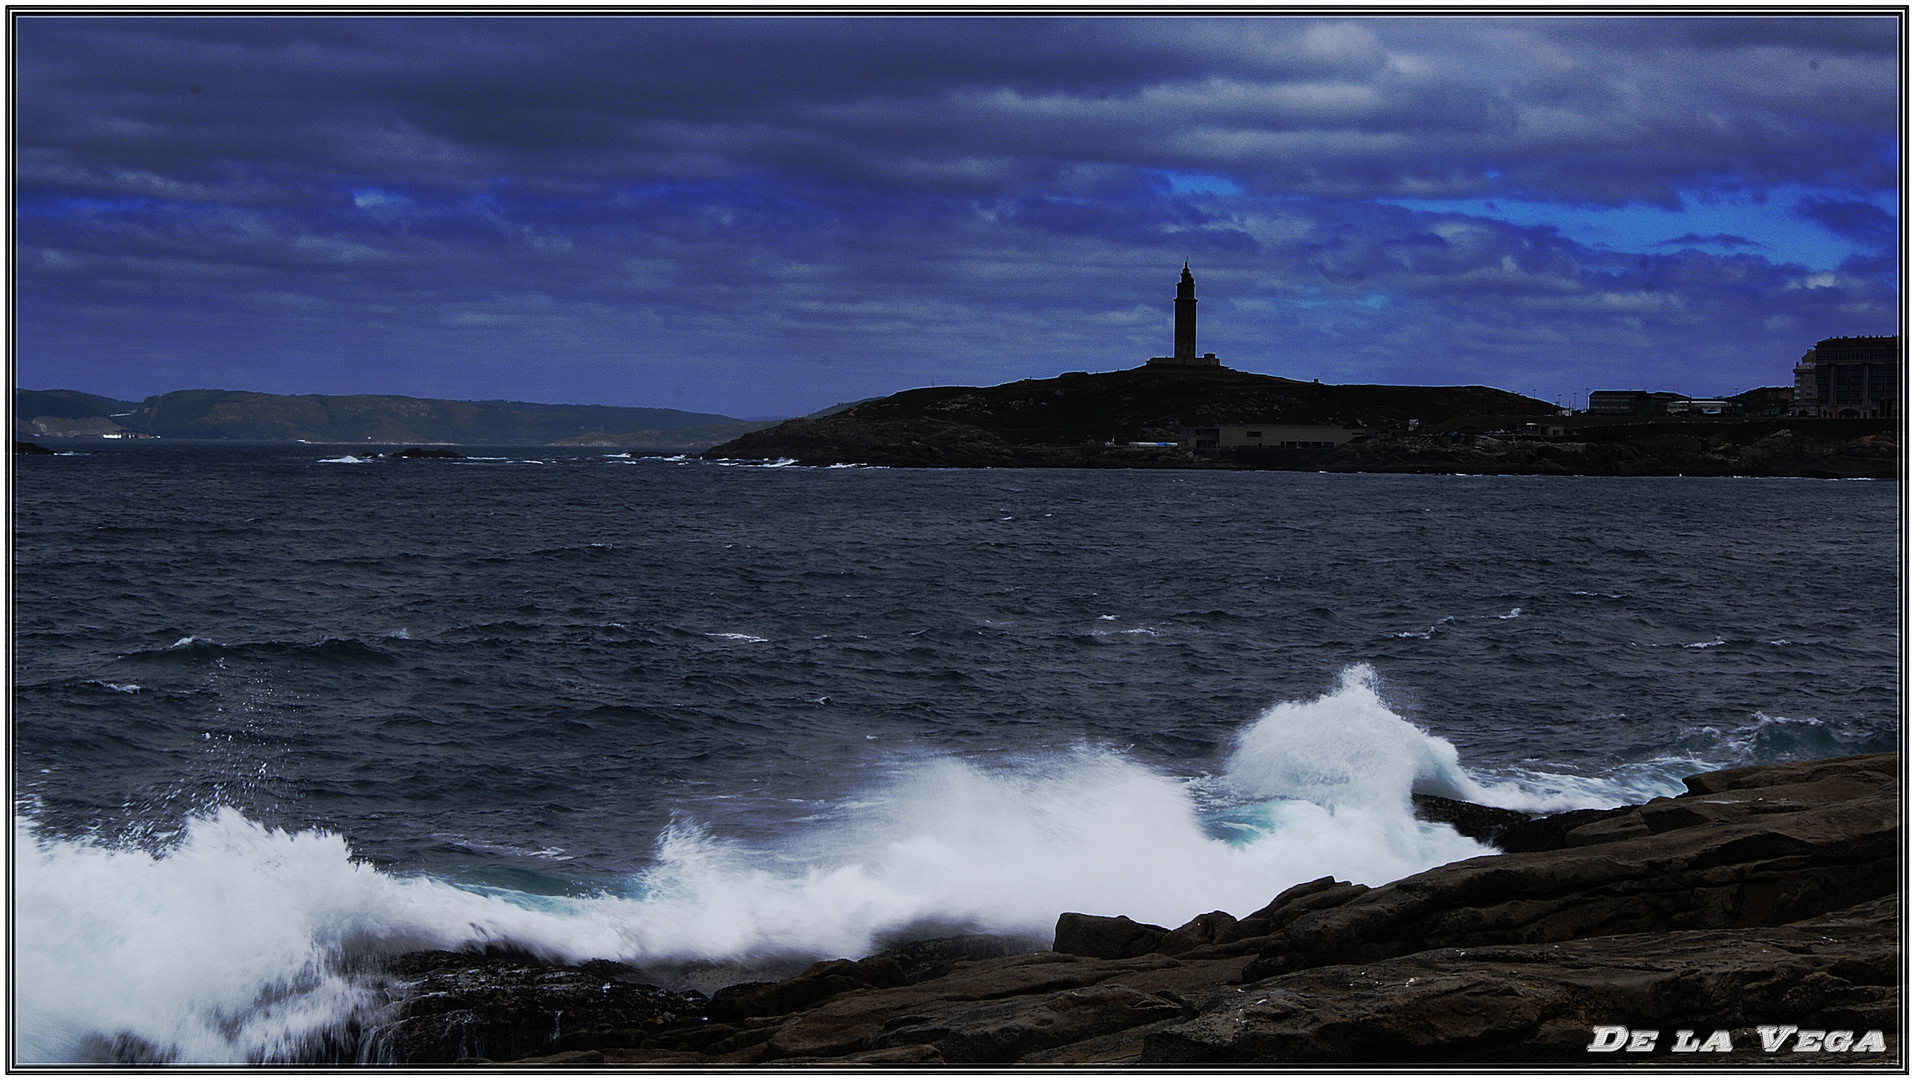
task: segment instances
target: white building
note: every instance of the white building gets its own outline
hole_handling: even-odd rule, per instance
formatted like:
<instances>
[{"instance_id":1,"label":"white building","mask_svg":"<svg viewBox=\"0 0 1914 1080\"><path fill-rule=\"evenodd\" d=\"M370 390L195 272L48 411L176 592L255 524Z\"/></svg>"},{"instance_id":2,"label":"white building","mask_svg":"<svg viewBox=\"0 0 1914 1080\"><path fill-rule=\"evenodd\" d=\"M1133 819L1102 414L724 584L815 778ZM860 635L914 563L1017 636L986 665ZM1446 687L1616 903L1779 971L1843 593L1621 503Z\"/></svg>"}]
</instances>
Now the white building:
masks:
<instances>
[{"instance_id":1,"label":"white building","mask_svg":"<svg viewBox=\"0 0 1914 1080\"><path fill-rule=\"evenodd\" d=\"M1362 429L1325 425L1263 424L1208 425L1182 427L1183 445L1192 449L1234 449L1257 448L1282 449L1324 449L1339 446L1364 433Z\"/></svg>"}]
</instances>

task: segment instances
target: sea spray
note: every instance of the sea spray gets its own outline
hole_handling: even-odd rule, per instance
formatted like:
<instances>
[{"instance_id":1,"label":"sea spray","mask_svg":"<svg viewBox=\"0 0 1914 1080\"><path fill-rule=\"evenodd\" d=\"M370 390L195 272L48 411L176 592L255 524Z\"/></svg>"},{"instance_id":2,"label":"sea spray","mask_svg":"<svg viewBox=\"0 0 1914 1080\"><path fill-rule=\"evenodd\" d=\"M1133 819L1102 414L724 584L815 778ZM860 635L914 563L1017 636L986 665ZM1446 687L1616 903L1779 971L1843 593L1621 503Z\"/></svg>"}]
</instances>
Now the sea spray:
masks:
<instances>
[{"instance_id":1,"label":"sea spray","mask_svg":"<svg viewBox=\"0 0 1914 1080\"><path fill-rule=\"evenodd\" d=\"M1456 747L1409 724L1384 704L1376 687L1377 675L1367 664L1345 668L1334 691L1312 701L1276 703L1240 735L1237 748L1224 766L1228 784L1246 797L1300 799L1328 808L1393 808L1408 814L1412 790L1466 800L1479 792L1463 772Z\"/></svg>"},{"instance_id":2,"label":"sea spray","mask_svg":"<svg viewBox=\"0 0 1914 1080\"><path fill-rule=\"evenodd\" d=\"M1326 874L1374 885L1489 849L1411 814L1411 790L1482 800L1489 788L1462 769L1454 746L1409 724L1384 704L1373 670L1356 666L1320 698L1277 704L1242 729L1235 749L1216 776L1166 776L1109 747L966 759L938 755L900 762L881 784L770 843L746 846L681 816L656 839L650 864L621 888L585 896L539 896L382 871L355 859L341 835L271 829L226 808L187 820L173 844L158 851L34 835L23 814L16 833L16 1028L21 1062L75 1061L132 1042L172 1062L293 1060L330 1029L377 1021L377 995L364 961L385 953L505 945L569 963L601 956L651 967L682 961L863 955L909 927L932 925L1046 938L1062 910L1120 915L1171 926L1210 909L1246 914L1289 885Z\"/></svg>"},{"instance_id":3,"label":"sea spray","mask_svg":"<svg viewBox=\"0 0 1914 1080\"><path fill-rule=\"evenodd\" d=\"M1506 766L1492 773L1467 768L1453 744L1408 722L1387 704L1382 680L1371 666L1359 663L1343 669L1333 690L1316 699L1276 703L1243 729L1221 775L1225 788L1243 799L1294 799L1342 813L1354 808L1392 807L1408 814L1410 794L1426 794L1535 813L1610 807L1681 792L1683 776L1749 761L1749 740L1776 724L1762 714L1740 744L1716 734L1691 750L1660 748L1643 760L1614 762L1603 776L1579 776L1539 766ZM1790 734L1812 726L1782 720Z\"/></svg>"},{"instance_id":4,"label":"sea spray","mask_svg":"<svg viewBox=\"0 0 1914 1080\"><path fill-rule=\"evenodd\" d=\"M619 951L620 940L597 920L543 911L461 890L439 880L389 875L351 858L345 838L326 832L287 832L254 823L228 807L187 819L176 843L159 852L34 836L23 820L16 822L13 886L16 1053L23 1064L85 1060L115 1043L141 1045L161 1061L204 1063L294 1059L311 1041L371 1007L367 986L347 976L353 960L368 955L511 941L566 960Z\"/></svg>"}]
</instances>

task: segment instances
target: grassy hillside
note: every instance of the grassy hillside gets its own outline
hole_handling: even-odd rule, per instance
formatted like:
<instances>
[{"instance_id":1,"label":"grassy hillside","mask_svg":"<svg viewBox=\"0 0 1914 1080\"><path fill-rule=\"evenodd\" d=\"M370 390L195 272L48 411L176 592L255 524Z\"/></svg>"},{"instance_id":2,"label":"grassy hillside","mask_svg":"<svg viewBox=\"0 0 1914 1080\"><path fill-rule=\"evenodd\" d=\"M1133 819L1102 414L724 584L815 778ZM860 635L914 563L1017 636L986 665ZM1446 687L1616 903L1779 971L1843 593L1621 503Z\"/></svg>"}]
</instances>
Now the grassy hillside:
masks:
<instances>
[{"instance_id":1,"label":"grassy hillside","mask_svg":"<svg viewBox=\"0 0 1914 1080\"><path fill-rule=\"evenodd\" d=\"M1138 369L1094 374L1070 373L1048 380L1025 380L993 387L924 387L857 404L828 416L802 418L757 431L706 452L711 457L788 457L807 462L832 460L900 464L942 463L976 465L1052 462L1051 449L1179 439L1182 427L1232 423L1336 424L1382 430L1405 427L1413 419L1426 426L1469 415L1538 416L1557 412L1552 404L1484 386L1436 387L1318 384L1226 369Z\"/></svg>"},{"instance_id":2,"label":"grassy hillside","mask_svg":"<svg viewBox=\"0 0 1914 1080\"><path fill-rule=\"evenodd\" d=\"M1027 380L986 388L947 387L910 390L858 405L835 415L841 419L886 420L928 419L977 427L1017 444L1056 445L1178 437L1181 426L1226 423L1283 423L1394 427L1414 418L1428 424L1463 415L1547 415L1559 407L1505 391L1480 386L1442 387L1370 385L1326 385L1227 369L1140 368L1099 374L1070 373L1049 380Z\"/></svg>"},{"instance_id":3,"label":"grassy hillside","mask_svg":"<svg viewBox=\"0 0 1914 1080\"><path fill-rule=\"evenodd\" d=\"M46 417L60 419L81 419L95 417L107 417L131 411L137 407L136 403L68 390L54 390L38 391L16 390L13 399L13 413L16 426L37 417Z\"/></svg>"}]
</instances>

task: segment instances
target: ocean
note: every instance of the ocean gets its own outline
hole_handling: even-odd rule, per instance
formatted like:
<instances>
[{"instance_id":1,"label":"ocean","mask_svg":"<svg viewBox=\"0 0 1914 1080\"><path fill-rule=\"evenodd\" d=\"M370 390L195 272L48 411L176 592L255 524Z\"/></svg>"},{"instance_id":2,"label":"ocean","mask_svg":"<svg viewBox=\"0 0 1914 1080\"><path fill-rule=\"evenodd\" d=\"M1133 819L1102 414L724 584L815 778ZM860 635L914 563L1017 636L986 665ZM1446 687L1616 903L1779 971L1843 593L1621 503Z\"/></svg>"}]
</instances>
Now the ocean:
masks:
<instances>
[{"instance_id":1,"label":"ocean","mask_svg":"<svg viewBox=\"0 0 1914 1080\"><path fill-rule=\"evenodd\" d=\"M504 945L565 962L607 957L700 989L920 937L969 931L1024 935L1043 948L1060 911L1119 914L1172 927L1211 909L1246 915L1287 886L1327 874L1372 885L1490 849L1410 814L1412 791L1534 811L1613 805L1679 792L1683 774L1736 765L1896 749L1901 701L1899 486L1891 481L1336 475L1279 472L818 469L550 448L469 450L463 459L386 459L336 446L95 444L58 457L15 457L12 476L13 1028L17 1063L86 1062L138 1054L181 1063L299 1061L329 1031L370 1007L365 970L378 955Z\"/></svg>"}]
</instances>

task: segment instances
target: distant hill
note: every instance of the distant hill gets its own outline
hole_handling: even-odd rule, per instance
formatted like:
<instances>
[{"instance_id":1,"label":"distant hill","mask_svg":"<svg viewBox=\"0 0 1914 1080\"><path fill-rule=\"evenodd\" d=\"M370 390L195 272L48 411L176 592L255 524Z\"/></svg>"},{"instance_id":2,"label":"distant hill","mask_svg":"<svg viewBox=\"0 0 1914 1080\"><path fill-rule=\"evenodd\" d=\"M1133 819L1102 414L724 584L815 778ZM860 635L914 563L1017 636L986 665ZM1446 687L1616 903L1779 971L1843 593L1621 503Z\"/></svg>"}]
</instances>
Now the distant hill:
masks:
<instances>
[{"instance_id":1,"label":"distant hill","mask_svg":"<svg viewBox=\"0 0 1914 1080\"><path fill-rule=\"evenodd\" d=\"M16 437L31 436L72 437L120 434L123 430L117 419L138 408L136 403L68 390L51 390L39 391L15 390L13 397L13 430Z\"/></svg>"},{"instance_id":2,"label":"distant hill","mask_svg":"<svg viewBox=\"0 0 1914 1080\"><path fill-rule=\"evenodd\" d=\"M1178 440L1183 426L1240 423L1330 424L1381 430L1406 427L1411 419L1427 427L1460 416L1542 416L1557 413L1558 405L1483 386L1439 387L1319 384L1221 368L1142 368L1095 374L1071 373L1047 380L1025 380L993 387L943 387L914 389L765 428L711 449L705 457L791 458L807 464L841 462L907 465L1103 464L1078 457L1105 457L1093 450L1108 443Z\"/></svg>"},{"instance_id":3,"label":"distant hill","mask_svg":"<svg viewBox=\"0 0 1914 1080\"><path fill-rule=\"evenodd\" d=\"M492 401L459 401L383 395L279 395L227 390L183 390L132 403L65 390L16 391L14 397L15 436L69 437L111 435L171 438L376 444L425 443L480 445L587 445L693 453L765 425L718 415L666 409Z\"/></svg>"},{"instance_id":4,"label":"distant hill","mask_svg":"<svg viewBox=\"0 0 1914 1080\"><path fill-rule=\"evenodd\" d=\"M129 412L137 407L136 403L68 390L54 390L38 391L16 390L14 394L14 414L17 422L20 417L41 416L68 419L103 417Z\"/></svg>"}]
</instances>

